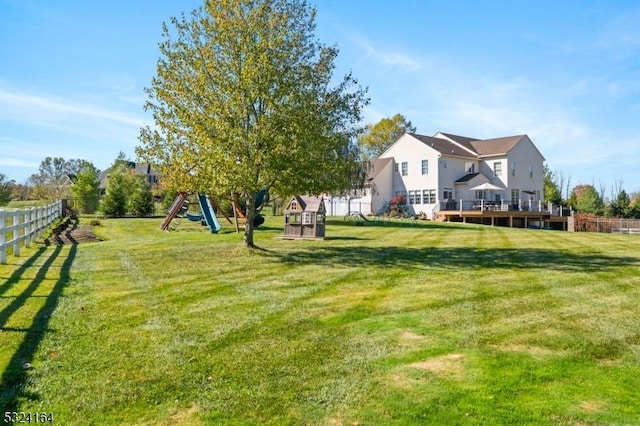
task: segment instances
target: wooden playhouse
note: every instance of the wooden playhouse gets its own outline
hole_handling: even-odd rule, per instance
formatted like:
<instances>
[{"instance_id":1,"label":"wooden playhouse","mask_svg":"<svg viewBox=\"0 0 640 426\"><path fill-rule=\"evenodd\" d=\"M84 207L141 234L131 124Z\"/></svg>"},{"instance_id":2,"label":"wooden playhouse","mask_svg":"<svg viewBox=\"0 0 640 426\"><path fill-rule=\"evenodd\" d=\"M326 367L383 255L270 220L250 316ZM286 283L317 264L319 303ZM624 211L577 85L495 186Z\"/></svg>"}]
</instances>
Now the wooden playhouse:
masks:
<instances>
[{"instance_id":1,"label":"wooden playhouse","mask_svg":"<svg viewBox=\"0 0 640 426\"><path fill-rule=\"evenodd\" d=\"M326 208L322 197L302 196L294 196L285 207L284 212L285 216L284 239L324 239L325 235L325 228Z\"/></svg>"}]
</instances>

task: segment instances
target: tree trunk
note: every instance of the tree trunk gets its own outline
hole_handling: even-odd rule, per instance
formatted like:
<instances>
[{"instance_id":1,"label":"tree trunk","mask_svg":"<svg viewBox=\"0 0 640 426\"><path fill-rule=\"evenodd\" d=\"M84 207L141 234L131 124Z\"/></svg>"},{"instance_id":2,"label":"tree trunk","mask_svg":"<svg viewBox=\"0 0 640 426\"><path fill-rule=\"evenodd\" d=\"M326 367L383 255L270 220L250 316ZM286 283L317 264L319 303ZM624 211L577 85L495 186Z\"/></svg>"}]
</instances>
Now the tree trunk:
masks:
<instances>
[{"instance_id":1,"label":"tree trunk","mask_svg":"<svg viewBox=\"0 0 640 426\"><path fill-rule=\"evenodd\" d=\"M256 214L256 210L255 201L256 194L248 194L248 195L245 201L246 205L246 210L245 215L246 219L245 230L243 239L245 247L250 248L255 248L253 237L254 229L254 222Z\"/></svg>"}]
</instances>

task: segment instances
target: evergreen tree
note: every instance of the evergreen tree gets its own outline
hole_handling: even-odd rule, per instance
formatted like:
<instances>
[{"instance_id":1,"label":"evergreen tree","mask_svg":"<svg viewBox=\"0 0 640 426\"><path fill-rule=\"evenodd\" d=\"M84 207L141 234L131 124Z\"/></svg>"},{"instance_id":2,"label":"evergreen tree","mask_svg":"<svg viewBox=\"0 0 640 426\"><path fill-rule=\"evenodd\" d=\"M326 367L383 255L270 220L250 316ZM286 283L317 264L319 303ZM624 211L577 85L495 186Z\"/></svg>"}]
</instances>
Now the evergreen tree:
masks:
<instances>
[{"instance_id":1,"label":"evergreen tree","mask_svg":"<svg viewBox=\"0 0 640 426\"><path fill-rule=\"evenodd\" d=\"M98 171L91 163L87 163L83 169L78 172L74 184L71 188L73 194L76 207L80 213L94 213L98 208L99 186Z\"/></svg>"},{"instance_id":2,"label":"evergreen tree","mask_svg":"<svg viewBox=\"0 0 640 426\"><path fill-rule=\"evenodd\" d=\"M138 217L144 217L151 216L154 212L155 209L152 191L150 186L146 181L145 177L141 175L130 176L131 184L131 190L128 195L127 209L129 214Z\"/></svg>"},{"instance_id":3,"label":"evergreen tree","mask_svg":"<svg viewBox=\"0 0 640 426\"><path fill-rule=\"evenodd\" d=\"M130 180L128 175L124 172L112 172L108 177L106 193L100 205L100 209L104 215L111 217L121 217L125 215L127 211L127 196L130 189Z\"/></svg>"},{"instance_id":4,"label":"evergreen tree","mask_svg":"<svg viewBox=\"0 0 640 426\"><path fill-rule=\"evenodd\" d=\"M618 194L616 198L611 203L609 207L609 211L611 216L616 217L621 217L626 218L631 217L631 202L629 196L623 188Z\"/></svg>"}]
</instances>

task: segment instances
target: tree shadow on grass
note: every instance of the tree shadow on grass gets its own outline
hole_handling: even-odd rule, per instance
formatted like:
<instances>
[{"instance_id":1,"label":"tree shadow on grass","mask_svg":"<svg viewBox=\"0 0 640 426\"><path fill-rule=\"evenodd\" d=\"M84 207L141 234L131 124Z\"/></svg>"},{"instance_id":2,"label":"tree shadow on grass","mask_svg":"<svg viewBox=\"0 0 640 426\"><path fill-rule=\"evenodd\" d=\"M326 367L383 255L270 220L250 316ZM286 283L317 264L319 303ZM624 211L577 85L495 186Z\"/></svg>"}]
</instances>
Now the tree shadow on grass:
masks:
<instances>
[{"instance_id":1,"label":"tree shadow on grass","mask_svg":"<svg viewBox=\"0 0 640 426\"><path fill-rule=\"evenodd\" d=\"M426 231L433 229L446 229L450 230L457 229L463 229L467 231L482 231L483 229L478 226L471 226L468 224L449 222L445 223L441 222L427 221L406 219L386 218L378 218L368 217L367 220L346 220L333 217L327 220L325 224L338 227L366 227L409 228L422 229Z\"/></svg>"},{"instance_id":2,"label":"tree shadow on grass","mask_svg":"<svg viewBox=\"0 0 640 426\"><path fill-rule=\"evenodd\" d=\"M270 250L269 254L282 262L299 265L312 264L325 264L329 267L335 265L354 267L399 267L413 269L431 269L435 268L446 269L543 269L561 271L591 272L608 270L621 267L640 266L640 258L627 256L614 256L597 253L579 253L563 250L520 248L491 249L455 247L418 248L398 247L316 247L311 251L294 251L282 253Z\"/></svg>"},{"instance_id":3,"label":"tree shadow on grass","mask_svg":"<svg viewBox=\"0 0 640 426\"><path fill-rule=\"evenodd\" d=\"M0 330L4 332L16 332L25 333L22 341L8 363L0 378L0 386L3 390L0 396L0 412L18 411L18 400L25 398L37 400L39 396L27 393L26 388L27 375L37 349L48 330L48 325L52 314L56 308L64 288L70 280L70 269L76 255L77 244L72 243L60 268L59 277L39 310L35 313L31 325L25 329L17 329L5 326L12 315L30 299L35 291L47 278L49 270L54 266L54 262L63 254L63 245L59 244L51 249L41 248L21 267L9 278L8 282L1 288L2 292L7 291L29 268L34 267L35 260L50 252L27 287L10 303L0 311Z\"/></svg>"}]
</instances>

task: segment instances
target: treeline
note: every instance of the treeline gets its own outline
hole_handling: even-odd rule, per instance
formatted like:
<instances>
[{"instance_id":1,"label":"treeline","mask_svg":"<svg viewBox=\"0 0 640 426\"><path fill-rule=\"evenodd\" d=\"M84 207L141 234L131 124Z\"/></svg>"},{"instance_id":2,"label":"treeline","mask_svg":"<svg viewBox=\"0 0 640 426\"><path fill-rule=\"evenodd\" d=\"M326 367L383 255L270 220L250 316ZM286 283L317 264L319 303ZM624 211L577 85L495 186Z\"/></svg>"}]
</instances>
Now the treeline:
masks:
<instances>
[{"instance_id":1,"label":"treeline","mask_svg":"<svg viewBox=\"0 0 640 426\"><path fill-rule=\"evenodd\" d=\"M550 202L555 205L561 205L571 208L577 212L591 214L598 216L635 219L640 219L640 192L627 193L624 189L621 181L616 182L611 190L611 198L606 198L606 188L601 185L597 189L594 184L578 184L571 188L571 178L566 178L560 173L551 172L546 165L544 182L545 202ZM562 197L563 189L566 189L566 198Z\"/></svg>"},{"instance_id":2,"label":"treeline","mask_svg":"<svg viewBox=\"0 0 640 426\"><path fill-rule=\"evenodd\" d=\"M133 162L121 152L109 168L101 172L89 161L78 159L65 160L61 157L47 157L40 164L38 173L31 175L24 185L8 179L6 175L0 173L0 206L5 206L11 201L41 200L50 201L61 199L70 200L70 205L80 213L89 214L99 212L106 216L117 217L128 215L143 217L152 215L155 211L155 193L160 190L148 180L146 175L136 173Z\"/></svg>"}]
</instances>

